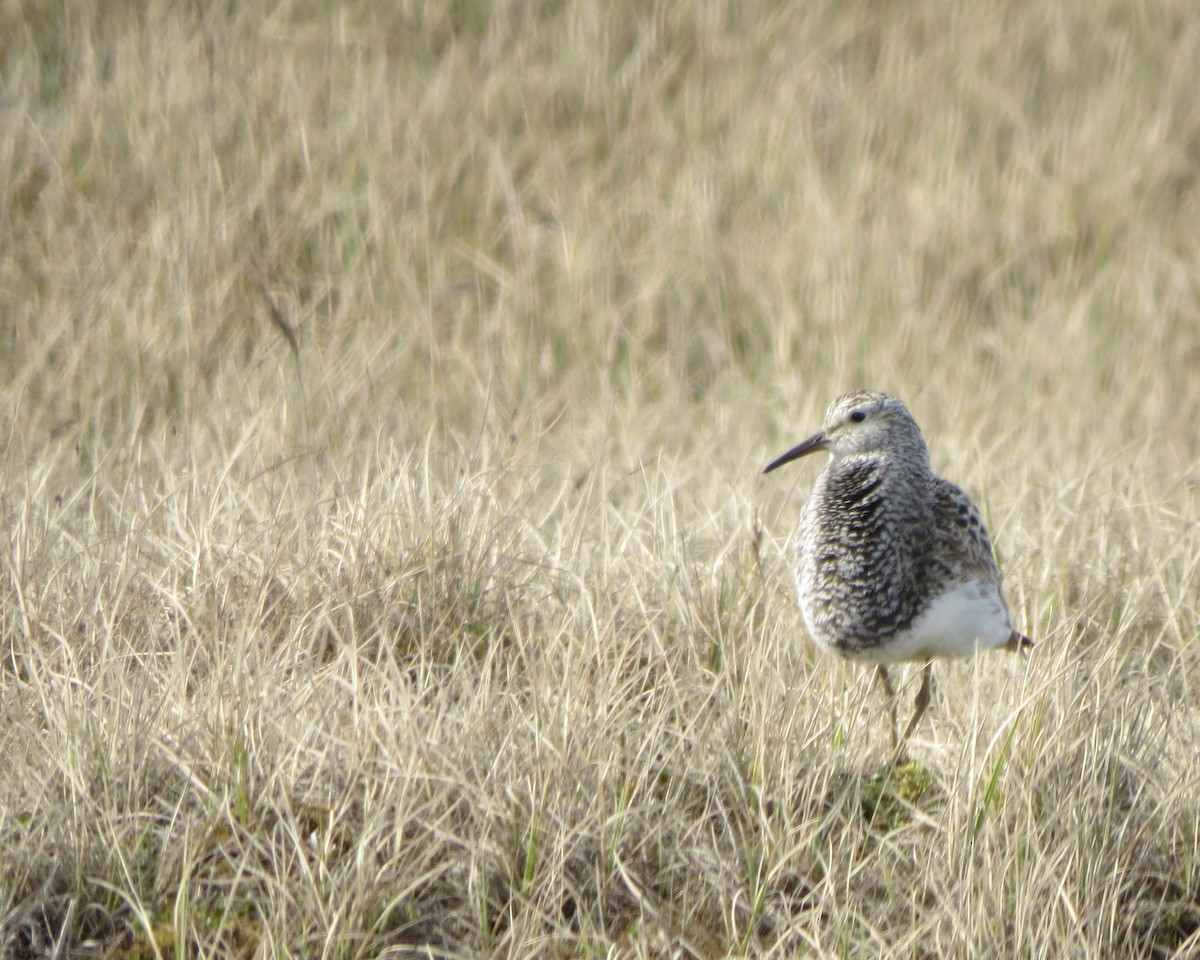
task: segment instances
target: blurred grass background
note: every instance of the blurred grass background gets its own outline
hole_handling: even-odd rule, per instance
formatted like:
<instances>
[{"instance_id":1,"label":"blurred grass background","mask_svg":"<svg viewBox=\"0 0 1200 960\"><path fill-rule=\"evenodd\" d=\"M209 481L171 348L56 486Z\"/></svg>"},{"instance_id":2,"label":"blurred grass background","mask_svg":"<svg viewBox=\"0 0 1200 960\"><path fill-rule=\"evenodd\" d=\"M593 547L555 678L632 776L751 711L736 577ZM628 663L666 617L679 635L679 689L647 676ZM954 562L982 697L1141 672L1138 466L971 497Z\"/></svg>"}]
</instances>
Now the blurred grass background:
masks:
<instances>
[{"instance_id":1,"label":"blurred grass background","mask_svg":"<svg viewBox=\"0 0 1200 960\"><path fill-rule=\"evenodd\" d=\"M1200 805L1196 798L1200 299L1200 20L1185 2L743 3L9 3L0 6L0 446L2 703L0 849L14 871L0 886L0 942L11 956L617 955L1194 956L1200 951ZM811 658L789 592L783 553L798 510L787 482L759 480L761 465L815 428L829 399L859 385L899 393L925 428L937 470L966 485L985 505L1019 623L1043 643L1028 668L995 658L948 672L925 734L922 775L903 787L893 819L859 816L883 742L868 677Z\"/></svg>"}]
</instances>

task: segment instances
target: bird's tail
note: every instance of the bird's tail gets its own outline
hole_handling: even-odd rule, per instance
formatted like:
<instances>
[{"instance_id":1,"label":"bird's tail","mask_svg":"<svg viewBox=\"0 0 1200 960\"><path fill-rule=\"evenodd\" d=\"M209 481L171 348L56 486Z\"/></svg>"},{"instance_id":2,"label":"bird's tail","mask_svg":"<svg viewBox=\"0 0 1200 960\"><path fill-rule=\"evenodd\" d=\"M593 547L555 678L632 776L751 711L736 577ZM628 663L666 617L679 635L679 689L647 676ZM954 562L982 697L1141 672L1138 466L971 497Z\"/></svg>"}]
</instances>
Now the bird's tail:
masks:
<instances>
[{"instance_id":1,"label":"bird's tail","mask_svg":"<svg viewBox=\"0 0 1200 960\"><path fill-rule=\"evenodd\" d=\"M1034 642L1031 638L1015 630L1011 634L1008 640L1001 648L1008 651L1026 654L1033 648Z\"/></svg>"}]
</instances>

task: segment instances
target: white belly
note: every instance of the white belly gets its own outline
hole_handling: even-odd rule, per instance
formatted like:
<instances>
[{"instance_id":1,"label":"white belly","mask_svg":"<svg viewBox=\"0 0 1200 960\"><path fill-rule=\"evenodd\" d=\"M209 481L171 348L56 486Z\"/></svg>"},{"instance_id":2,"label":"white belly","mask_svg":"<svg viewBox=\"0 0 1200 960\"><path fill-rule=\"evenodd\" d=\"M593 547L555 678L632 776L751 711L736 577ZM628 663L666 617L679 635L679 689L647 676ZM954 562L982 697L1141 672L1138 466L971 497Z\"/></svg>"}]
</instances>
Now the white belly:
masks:
<instances>
[{"instance_id":1,"label":"white belly","mask_svg":"<svg viewBox=\"0 0 1200 960\"><path fill-rule=\"evenodd\" d=\"M1013 630L1009 615L997 585L993 582L974 579L955 583L933 600L925 610L905 629L877 645L851 651L839 648L838 653L859 660L882 663L908 661L921 661L939 657L968 658L980 650L998 647L1008 642Z\"/></svg>"}]
</instances>

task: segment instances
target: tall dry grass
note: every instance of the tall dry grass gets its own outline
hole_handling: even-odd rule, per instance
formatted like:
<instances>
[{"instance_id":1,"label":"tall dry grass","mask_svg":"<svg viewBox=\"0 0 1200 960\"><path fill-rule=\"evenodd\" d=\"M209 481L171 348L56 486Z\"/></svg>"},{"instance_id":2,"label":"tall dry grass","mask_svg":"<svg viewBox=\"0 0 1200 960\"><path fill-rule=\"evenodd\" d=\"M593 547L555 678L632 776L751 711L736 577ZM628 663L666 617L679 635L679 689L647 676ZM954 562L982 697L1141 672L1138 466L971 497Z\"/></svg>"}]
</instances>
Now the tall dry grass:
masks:
<instances>
[{"instance_id":1,"label":"tall dry grass","mask_svg":"<svg viewBox=\"0 0 1200 960\"><path fill-rule=\"evenodd\" d=\"M0 205L0 532L0 952L10 957L929 956L1195 957L1200 954L1200 818L1198 701L1200 313L1200 26L1187 3L944 4L294 3L275 4L13 4L0 10ZM904 767L888 772L883 710L863 672L812 656L790 596L785 553L811 466L763 481L760 466L814 426L830 397L858 385L899 392L925 427L937 469L970 487L987 510L1017 620L1040 644L1028 662L993 657L939 668L940 693Z\"/></svg>"}]
</instances>

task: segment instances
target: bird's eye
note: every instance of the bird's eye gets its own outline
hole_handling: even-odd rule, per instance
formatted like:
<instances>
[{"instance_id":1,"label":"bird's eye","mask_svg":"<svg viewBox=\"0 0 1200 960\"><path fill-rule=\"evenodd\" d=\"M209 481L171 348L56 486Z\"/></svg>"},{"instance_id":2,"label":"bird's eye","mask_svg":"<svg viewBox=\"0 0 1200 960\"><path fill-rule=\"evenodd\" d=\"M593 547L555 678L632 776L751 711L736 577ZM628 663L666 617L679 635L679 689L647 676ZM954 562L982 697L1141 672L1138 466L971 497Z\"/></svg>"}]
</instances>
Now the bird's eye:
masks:
<instances>
[{"instance_id":1,"label":"bird's eye","mask_svg":"<svg viewBox=\"0 0 1200 960\"><path fill-rule=\"evenodd\" d=\"M850 420L857 423L863 422L866 418L866 413L862 410L854 410L849 416Z\"/></svg>"}]
</instances>

